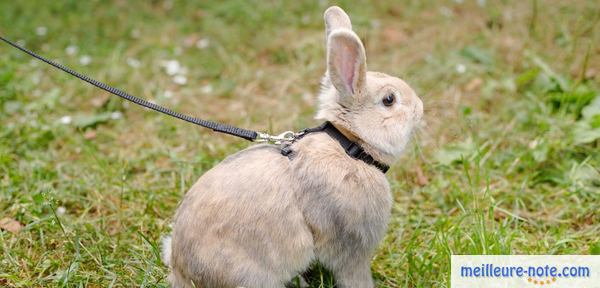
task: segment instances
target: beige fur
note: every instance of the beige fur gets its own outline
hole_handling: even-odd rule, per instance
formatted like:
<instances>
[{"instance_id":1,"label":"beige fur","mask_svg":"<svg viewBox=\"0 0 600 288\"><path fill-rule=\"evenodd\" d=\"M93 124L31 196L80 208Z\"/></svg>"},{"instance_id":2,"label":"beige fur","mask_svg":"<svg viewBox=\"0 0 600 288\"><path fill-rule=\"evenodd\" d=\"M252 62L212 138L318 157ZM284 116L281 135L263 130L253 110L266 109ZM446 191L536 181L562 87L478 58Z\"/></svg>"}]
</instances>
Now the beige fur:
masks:
<instances>
[{"instance_id":1,"label":"beige fur","mask_svg":"<svg viewBox=\"0 0 600 288\"><path fill-rule=\"evenodd\" d=\"M272 145L257 145L230 156L202 176L184 197L175 215L172 238L165 238L164 259L173 270L169 278L173 287L282 287L296 275L305 270L312 261L318 260L334 273L338 287L373 287L370 269L370 260L373 252L386 230L392 202L389 185L383 173L375 167L348 156L336 140L323 133L310 134L290 146L294 152L287 157L280 154L280 147ZM398 157L408 141L423 112L422 103L411 88L400 79L376 72L367 72L365 50L360 40L352 30L349 18L339 7L330 7L325 13L327 44L328 72L324 78L317 118L330 121L351 137L357 139L364 149L379 161L390 164ZM391 92L396 96L396 102L390 106L382 105L382 99Z\"/></svg>"}]
</instances>

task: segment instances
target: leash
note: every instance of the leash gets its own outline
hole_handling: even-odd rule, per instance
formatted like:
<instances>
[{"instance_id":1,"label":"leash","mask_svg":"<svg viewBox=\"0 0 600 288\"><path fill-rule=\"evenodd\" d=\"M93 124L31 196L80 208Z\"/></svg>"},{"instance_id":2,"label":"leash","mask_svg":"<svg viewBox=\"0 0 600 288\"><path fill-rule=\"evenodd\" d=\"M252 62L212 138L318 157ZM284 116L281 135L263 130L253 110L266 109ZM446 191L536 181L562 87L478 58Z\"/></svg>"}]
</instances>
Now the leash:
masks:
<instances>
[{"instance_id":1,"label":"leash","mask_svg":"<svg viewBox=\"0 0 600 288\"><path fill-rule=\"evenodd\" d=\"M141 106L197 125L218 132L227 134L245 139L254 142L274 142L277 144L293 141L299 134L291 131L287 131L278 135L270 135L266 133L258 132L211 121L197 118L177 112L148 101L129 94L123 91L91 78L75 71L61 64L48 59L33 52L1 36L0 40L29 55L34 58L90 84L105 91Z\"/></svg>"},{"instance_id":2,"label":"leash","mask_svg":"<svg viewBox=\"0 0 600 288\"><path fill-rule=\"evenodd\" d=\"M75 71L59 63L54 62L27 49L1 36L1 40L36 59L105 91L141 106L197 125L218 132L242 138L254 142L272 142L276 144L291 143L301 138L307 134L318 132L325 132L331 137L339 142L346 154L353 158L364 162L375 167L385 174L390 167L382 163L377 161L370 155L358 144L350 140L339 131L334 125L329 122L324 123L319 127L305 129L297 133L291 131L287 131L277 135L270 135L266 133L259 132L236 127L229 125L201 119L180 113L132 95L82 74ZM290 157L293 152L289 145L283 148L281 152L284 156Z\"/></svg>"}]
</instances>

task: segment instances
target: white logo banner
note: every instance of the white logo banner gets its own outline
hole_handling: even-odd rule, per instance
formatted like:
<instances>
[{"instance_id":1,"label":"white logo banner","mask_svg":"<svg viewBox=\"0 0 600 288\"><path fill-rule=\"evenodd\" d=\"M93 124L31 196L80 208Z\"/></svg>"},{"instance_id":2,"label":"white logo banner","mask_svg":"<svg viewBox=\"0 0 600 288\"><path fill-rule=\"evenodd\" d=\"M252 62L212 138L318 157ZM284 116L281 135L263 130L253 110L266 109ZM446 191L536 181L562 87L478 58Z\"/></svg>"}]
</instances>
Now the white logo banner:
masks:
<instances>
[{"instance_id":1,"label":"white logo banner","mask_svg":"<svg viewBox=\"0 0 600 288\"><path fill-rule=\"evenodd\" d=\"M590 288L600 288L600 255L451 255L451 288L538 288L542 287L553 288L573 287Z\"/></svg>"}]
</instances>

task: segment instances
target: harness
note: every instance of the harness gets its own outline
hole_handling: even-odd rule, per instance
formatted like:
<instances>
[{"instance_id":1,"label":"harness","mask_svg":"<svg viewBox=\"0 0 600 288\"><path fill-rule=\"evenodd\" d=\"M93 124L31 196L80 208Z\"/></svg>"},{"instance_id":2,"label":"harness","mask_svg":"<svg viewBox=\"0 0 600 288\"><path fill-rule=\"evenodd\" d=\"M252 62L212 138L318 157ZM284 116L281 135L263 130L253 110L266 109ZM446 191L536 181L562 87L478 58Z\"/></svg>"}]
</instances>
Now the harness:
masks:
<instances>
[{"instance_id":1,"label":"harness","mask_svg":"<svg viewBox=\"0 0 600 288\"><path fill-rule=\"evenodd\" d=\"M294 138L298 140L310 133L321 132L327 133L331 138L335 139L349 156L353 158L364 162L375 167L385 174L389 170L389 166L376 160L361 147L358 143L354 142L349 139L331 123L328 121L317 127L304 129L297 134L300 134ZM293 151L289 144L284 146L281 151L282 155L289 157Z\"/></svg>"}]
</instances>

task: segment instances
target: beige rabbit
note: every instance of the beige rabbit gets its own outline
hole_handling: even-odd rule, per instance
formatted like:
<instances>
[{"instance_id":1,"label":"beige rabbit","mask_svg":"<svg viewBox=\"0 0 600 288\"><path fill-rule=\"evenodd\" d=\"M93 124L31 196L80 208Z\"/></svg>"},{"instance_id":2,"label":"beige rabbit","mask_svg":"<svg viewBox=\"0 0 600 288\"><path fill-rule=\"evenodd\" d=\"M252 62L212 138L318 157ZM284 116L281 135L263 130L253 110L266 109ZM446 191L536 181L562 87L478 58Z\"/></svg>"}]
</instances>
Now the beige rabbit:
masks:
<instances>
[{"instance_id":1,"label":"beige rabbit","mask_svg":"<svg viewBox=\"0 0 600 288\"><path fill-rule=\"evenodd\" d=\"M282 287L317 259L333 272L338 287L374 287L369 264L373 252L385 233L390 213L392 201L389 184L379 167L349 156L338 140L327 133L314 131L290 144L282 156L282 145L257 145L230 156L202 176L187 193L177 210L174 220L172 236L164 241L163 259L172 270L169 279L173 287ZM367 72L365 50L359 38L352 30L349 17L338 7L331 7L325 11L327 42L327 69L319 99L319 110L316 118L328 121L349 139L362 147L376 161L390 165L403 151L423 113L422 102L408 85L400 79L377 72Z\"/></svg>"}]
</instances>

